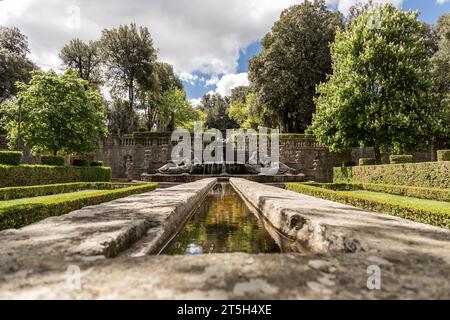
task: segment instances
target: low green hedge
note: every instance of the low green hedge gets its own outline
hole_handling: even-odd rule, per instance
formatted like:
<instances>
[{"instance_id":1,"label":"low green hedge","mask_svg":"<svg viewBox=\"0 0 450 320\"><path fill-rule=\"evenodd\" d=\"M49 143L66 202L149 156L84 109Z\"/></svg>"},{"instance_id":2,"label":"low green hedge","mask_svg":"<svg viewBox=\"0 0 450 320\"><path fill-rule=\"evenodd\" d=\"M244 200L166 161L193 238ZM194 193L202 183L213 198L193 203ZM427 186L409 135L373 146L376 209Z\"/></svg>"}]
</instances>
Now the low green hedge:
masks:
<instances>
[{"instance_id":1,"label":"low green hedge","mask_svg":"<svg viewBox=\"0 0 450 320\"><path fill-rule=\"evenodd\" d=\"M95 167L102 167L104 165L102 161L92 161L90 164L90 166Z\"/></svg>"},{"instance_id":2,"label":"low green hedge","mask_svg":"<svg viewBox=\"0 0 450 320\"><path fill-rule=\"evenodd\" d=\"M450 202L450 189L444 189L428 188L392 185L378 184L335 184L313 183L305 183L305 185L308 185L331 190L340 191L346 191L363 190L375 192L378 192L396 195L436 201Z\"/></svg>"},{"instance_id":3,"label":"low green hedge","mask_svg":"<svg viewBox=\"0 0 450 320\"><path fill-rule=\"evenodd\" d=\"M64 157L58 156L42 156L41 159L41 163L42 165L57 166L64 166Z\"/></svg>"},{"instance_id":4,"label":"low green hedge","mask_svg":"<svg viewBox=\"0 0 450 320\"><path fill-rule=\"evenodd\" d=\"M359 166L363 166L374 165L376 164L376 159L372 158L360 158L359 161Z\"/></svg>"},{"instance_id":5,"label":"low green hedge","mask_svg":"<svg viewBox=\"0 0 450 320\"><path fill-rule=\"evenodd\" d=\"M22 159L22 152L18 151L0 151L0 165L10 165L15 166L20 164Z\"/></svg>"},{"instance_id":6,"label":"low green hedge","mask_svg":"<svg viewBox=\"0 0 450 320\"><path fill-rule=\"evenodd\" d=\"M89 161L84 159L74 159L72 163L73 166L82 167L88 167L89 165Z\"/></svg>"},{"instance_id":7,"label":"low green hedge","mask_svg":"<svg viewBox=\"0 0 450 320\"><path fill-rule=\"evenodd\" d=\"M26 186L41 185L76 182L109 182L111 179L111 168L107 167L83 167L61 166L24 165L16 166L8 166L0 165L0 187Z\"/></svg>"},{"instance_id":8,"label":"low green hedge","mask_svg":"<svg viewBox=\"0 0 450 320\"><path fill-rule=\"evenodd\" d=\"M376 184L399 185L432 188L446 189L450 188L450 162L428 162L426 163L415 163L405 164L350 167L343 168L341 167L334 168L334 172L333 183L363 183Z\"/></svg>"},{"instance_id":9,"label":"low green hedge","mask_svg":"<svg viewBox=\"0 0 450 320\"><path fill-rule=\"evenodd\" d=\"M383 212L395 216L423 223L425 223L441 227L450 228L450 209L439 210L434 208L419 207L411 204L401 204L391 199L380 200L371 198L369 195L360 195L347 191L337 191L299 183L286 183L286 189L308 195L350 205L362 208L376 212Z\"/></svg>"},{"instance_id":10,"label":"low green hedge","mask_svg":"<svg viewBox=\"0 0 450 320\"><path fill-rule=\"evenodd\" d=\"M411 155L391 155L390 158L390 163L393 164L411 163L413 162L413 156Z\"/></svg>"},{"instance_id":11,"label":"low green hedge","mask_svg":"<svg viewBox=\"0 0 450 320\"><path fill-rule=\"evenodd\" d=\"M437 153L438 162L439 161L450 161L450 150L439 150Z\"/></svg>"},{"instance_id":12,"label":"low green hedge","mask_svg":"<svg viewBox=\"0 0 450 320\"><path fill-rule=\"evenodd\" d=\"M84 207L110 201L131 195L149 192L155 189L158 184L150 183L152 184L147 184L131 186L126 188L110 190L105 190L99 194L91 195L87 194L75 196L70 201L62 200L44 201L41 203L25 204L15 205L3 208L0 209L0 230L18 228L41 220L51 216L59 216Z\"/></svg>"},{"instance_id":13,"label":"low green hedge","mask_svg":"<svg viewBox=\"0 0 450 320\"><path fill-rule=\"evenodd\" d=\"M81 182L77 183L56 184L46 185L29 186L21 187L16 187L0 188L0 201L3 201L16 199L34 197L73 192L84 190L111 190L136 185L131 183L122 183L100 182Z\"/></svg>"}]
</instances>

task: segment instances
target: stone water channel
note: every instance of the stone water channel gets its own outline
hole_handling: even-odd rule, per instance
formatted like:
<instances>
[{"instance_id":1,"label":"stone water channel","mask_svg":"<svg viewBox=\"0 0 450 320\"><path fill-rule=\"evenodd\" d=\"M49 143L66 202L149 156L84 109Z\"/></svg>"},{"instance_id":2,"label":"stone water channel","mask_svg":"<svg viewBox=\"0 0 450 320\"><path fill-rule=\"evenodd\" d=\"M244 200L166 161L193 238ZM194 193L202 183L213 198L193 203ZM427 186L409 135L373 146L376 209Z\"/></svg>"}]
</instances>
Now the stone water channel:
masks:
<instances>
[{"instance_id":1,"label":"stone water channel","mask_svg":"<svg viewBox=\"0 0 450 320\"><path fill-rule=\"evenodd\" d=\"M450 299L450 230L443 229L311 197L244 179L231 178L228 184L219 184L216 178L209 178L81 209L63 216L50 218L18 230L7 230L0 232L0 299L285 299ZM382 276L382 286L378 291L367 288L368 269L371 265L380 268ZM67 270L74 267L80 271L80 288L74 288L67 285Z\"/></svg>"}]
</instances>

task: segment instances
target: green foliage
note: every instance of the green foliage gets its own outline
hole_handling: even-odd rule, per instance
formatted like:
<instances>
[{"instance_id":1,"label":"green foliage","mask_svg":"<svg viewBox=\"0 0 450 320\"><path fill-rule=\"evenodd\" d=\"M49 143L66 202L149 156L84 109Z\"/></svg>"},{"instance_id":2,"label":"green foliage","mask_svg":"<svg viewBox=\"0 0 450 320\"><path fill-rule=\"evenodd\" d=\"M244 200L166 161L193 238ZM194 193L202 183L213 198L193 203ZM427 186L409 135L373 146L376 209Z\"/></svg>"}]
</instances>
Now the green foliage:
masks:
<instances>
[{"instance_id":1,"label":"green foliage","mask_svg":"<svg viewBox=\"0 0 450 320\"><path fill-rule=\"evenodd\" d=\"M64 162L64 157L58 156L42 156L41 159L41 163L42 165L55 166L64 166L65 160Z\"/></svg>"},{"instance_id":2,"label":"green foliage","mask_svg":"<svg viewBox=\"0 0 450 320\"><path fill-rule=\"evenodd\" d=\"M15 82L27 82L31 79L30 72L36 68L32 61L27 58L29 51L27 37L21 33L19 29L0 26L0 104L14 98L18 90Z\"/></svg>"},{"instance_id":3,"label":"green foliage","mask_svg":"<svg viewBox=\"0 0 450 320\"><path fill-rule=\"evenodd\" d=\"M22 152L18 151L0 151L0 165L10 165L15 166L20 165L22 158Z\"/></svg>"},{"instance_id":4,"label":"green foliage","mask_svg":"<svg viewBox=\"0 0 450 320\"><path fill-rule=\"evenodd\" d=\"M110 190L127 187L134 185L130 183L121 183L99 182L85 183L87 182L81 182L77 183L54 184L46 185L41 185L20 187L16 187L0 188L0 201L6 201L10 200L43 196L66 193L74 192L84 190Z\"/></svg>"},{"instance_id":5,"label":"green foliage","mask_svg":"<svg viewBox=\"0 0 450 320\"><path fill-rule=\"evenodd\" d=\"M388 151L392 146L398 149L413 148L427 140L430 136L436 112L430 103L430 64L420 22L417 18L417 13L403 11L387 4L375 8L361 15L350 24L346 30L338 33L332 48L333 73L327 82L316 87L319 96L316 100L317 109L311 129L321 143L326 144L333 151L344 151L356 146L374 146L377 160L381 160L381 153Z\"/></svg>"},{"instance_id":6,"label":"green foliage","mask_svg":"<svg viewBox=\"0 0 450 320\"><path fill-rule=\"evenodd\" d=\"M441 227L450 228L450 204L447 202L439 202L428 200L420 200L412 198L401 197L389 195L376 194L369 192L365 194L353 191L339 191L331 190L314 186L297 183L286 184L286 189L297 192L354 206L377 212L381 212L392 215L411 220Z\"/></svg>"},{"instance_id":7,"label":"green foliage","mask_svg":"<svg viewBox=\"0 0 450 320\"><path fill-rule=\"evenodd\" d=\"M450 150L439 150L437 153L438 162L439 161L450 161Z\"/></svg>"},{"instance_id":8,"label":"green foliage","mask_svg":"<svg viewBox=\"0 0 450 320\"><path fill-rule=\"evenodd\" d=\"M390 158L390 163L393 164L411 163L413 162L413 156L411 155L391 155Z\"/></svg>"},{"instance_id":9,"label":"green foliage","mask_svg":"<svg viewBox=\"0 0 450 320\"><path fill-rule=\"evenodd\" d=\"M241 128L248 129L256 129L264 123L264 109L258 108L257 95L253 93L248 93L244 96L236 94L240 91L234 91L237 90L241 90L242 92L242 87L238 87L233 89L230 103L230 107L227 111L228 115L230 119L235 121Z\"/></svg>"},{"instance_id":10,"label":"green foliage","mask_svg":"<svg viewBox=\"0 0 450 320\"><path fill-rule=\"evenodd\" d=\"M90 164L91 167L103 167L103 165L104 165L102 161L92 161Z\"/></svg>"},{"instance_id":11,"label":"green foliage","mask_svg":"<svg viewBox=\"0 0 450 320\"><path fill-rule=\"evenodd\" d=\"M201 103L200 109L202 109L207 115L205 124L207 128L212 129L212 128L222 130L237 128L239 127L237 123L229 117L228 112L230 106L230 102L228 97L223 97L218 93L214 94L208 94L203 97Z\"/></svg>"},{"instance_id":12,"label":"green foliage","mask_svg":"<svg viewBox=\"0 0 450 320\"><path fill-rule=\"evenodd\" d=\"M106 202L136 194L152 191L156 188L156 184L142 184L119 189L99 191L92 194L80 194L71 196L69 200L65 197L60 197L56 196L49 199L38 202L27 204L18 204L0 208L0 230L14 228L19 228L32 223L39 221L48 217L66 214L72 211L80 209L86 206L94 205Z\"/></svg>"},{"instance_id":13,"label":"green foliage","mask_svg":"<svg viewBox=\"0 0 450 320\"><path fill-rule=\"evenodd\" d=\"M359 161L359 166L365 166L372 165L376 165L376 159L372 158L360 158Z\"/></svg>"},{"instance_id":14,"label":"green foliage","mask_svg":"<svg viewBox=\"0 0 450 320\"><path fill-rule=\"evenodd\" d=\"M430 188L438 188L445 189L450 188L450 162L439 162L417 163L390 165L367 166L361 167L334 168L334 183L369 183L395 185L403 185Z\"/></svg>"},{"instance_id":15,"label":"green foliage","mask_svg":"<svg viewBox=\"0 0 450 320\"><path fill-rule=\"evenodd\" d=\"M430 200L441 201L446 202L450 202L450 189L425 188L421 187L416 187L397 185L375 184L345 184L323 183L304 183L307 185L318 187L331 190L340 191L350 191L363 190L402 196Z\"/></svg>"},{"instance_id":16,"label":"green foliage","mask_svg":"<svg viewBox=\"0 0 450 320\"><path fill-rule=\"evenodd\" d=\"M74 159L72 163L73 166L80 167L88 167L89 165L89 161L85 159Z\"/></svg>"},{"instance_id":17,"label":"green foliage","mask_svg":"<svg viewBox=\"0 0 450 320\"><path fill-rule=\"evenodd\" d=\"M90 41L87 43L77 38L72 40L63 47L59 55L60 58L66 66L77 71L80 77L88 82L92 87L97 88L101 83L100 66L102 62L99 45L99 41Z\"/></svg>"},{"instance_id":18,"label":"green foliage","mask_svg":"<svg viewBox=\"0 0 450 320\"><path fill-rule=\"evenodd\" d=\"M271 32L266 35L261 42L263 48L262 52L250 61L249 70L249 77L251 84L259 98L260 106L266 107L265 114L267 118L272 118L276 126L280 126L283 132L304 132L311 123L312 116L315 110L313 99L316 85L326 80L326 75L331 73L330 43L334 41L336 32L342 25L342 17L340 13L328 9L324 1L316 0L312 1L305 1L298 5L294 5L283 11L280 18L273 26Z\"/></svg>"},{"instance_id":19,"label":"green foliage","mask_svg":"<svg viewBox=\"0 0 450 320\"><path fill-rule=\"evenodd\" d=\"M135 93L137 86L142 87L147 90L154 86L152 74L156 59L157 52L153 45L153 41L147 27L137 27L134 23L130 25L122 25L117 28L103 30L100 42L101 46L102 58L107 68L106 75L112 84L114 92L128 95L129 108L128 112L132 113L135 103Z\"/></svg>"},{"instance_id":20,"label":"green foliage","mask_svg":"<svg viewBox=\"0 0 450 320\"><path fill-rule=\"evenodd\" d=\"M80 153L96 151L100 138L106 134L105 118L100 95L92 90L85 90L86 81L79 78L73 70L69 69L63 75L58 75L54 71L44 72L33 72L30 84L18 84L19 92L17 101L9 106L7 113L8 123L7 121L8 138L11 144L15 144L17 138L18 118L19 110L21 113L21 138L25 145L32 146L34 152L42 151L51 153L55 155L60 151L67 153Z\"/></svg>"},{"instance_id":21,"label":"green foliage","mask_svg":"<svg viewBox=\"0 0 450 320\"><path fill-rule=\"evenodd\" d=\"M26 186L76 182L107 182L111 180L111 168L107 167L83 167L61 166L24 165L16 166L10 166L0 165L0 187Z\"/></svg>"}]
</instances>

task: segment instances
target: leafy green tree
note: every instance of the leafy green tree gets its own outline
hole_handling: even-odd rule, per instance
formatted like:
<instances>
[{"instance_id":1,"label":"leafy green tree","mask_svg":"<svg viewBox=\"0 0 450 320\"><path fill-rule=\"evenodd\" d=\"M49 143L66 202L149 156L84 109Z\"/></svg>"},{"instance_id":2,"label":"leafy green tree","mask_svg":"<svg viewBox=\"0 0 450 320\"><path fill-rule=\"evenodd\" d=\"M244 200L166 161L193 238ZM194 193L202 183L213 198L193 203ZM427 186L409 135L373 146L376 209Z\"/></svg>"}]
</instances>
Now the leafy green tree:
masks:
<instances>
[{"instance_id":1,"label":"leafy green tree","mask_svg":"<svg viewBox=\"0 0 450 320\"><path fill-rule=\"evenodd\" d=\"M153 45L153 41L147 27L138 27L134 24L121 26L116 29L107 29L103 30L101 40L101 47L103 59L107 69L106 74L108 79L112 81L113 87L113 91L117 93L126 93L128 97L129 107L130 114L135 106L135 90L139 86L149 90L153 85L151 82L153 78L152 75L156 59L156 50Z\"/></svg>"},{"instance_id":2,"label":"leafy green tree","mask_svg":"<svg viewBox=\"0 0 450 320\"><path fill-rule=\"evenodd\" d=\"M176 128L184 128L189 129L193 128L193 123L196 121L203 121L201 110L195 109L187 99L184 90L178 88L174 88L164 92L162 95L158 105L158 118L169 131L172 131Z\"/></svg>"},{"instance_id":3,"label":"leafy green tree","mask_svg":"<svg viewBox=\"0 0 450 320\"><path fill-rule=\"evenodd\" d=\"M228 110L230 106L230 102L228 97L223 97L218 93L213 94L208 94L203 97L201 102L200 107L207 115L205 125L208 128L212 128L217 129L223 131L229 129L238 128L239 126L234 120L230 119L228 114Z\"/></svg>"},{"instance_id":4,"label":"leafy green tree","mask_svg":"<svg viewBox=\"0 0 450 320\"><path fill-rule=\"evenodd\" d=\"M249 78L254 89L260 100L262 106L266 107L267 117L275 119L284 132L303 132L311 123L312 115L316 109L313 100L315 93L315 86L326 80L326 75L331 73L331 61L329 45L333 42L337 29L342 26L342 14L329 10L323 0L314 0L290 7L282 12L280 20L276 22L271 31L262 40L263 51L250 61L249 72Z\"/></svg>"},{"instance_id":5,"label":"leafy green tree","mask_svg":"<svg viewBox=\"0 0 450 320\"><path fill-rule=\"evenodd\" d=\"M2 103L12 99L16 94L18 89L15 84L19 81L24 82L28 82L31 77L29 73L37 67L26 57L29 52L27 37L21 33L19 29L14 27L10 28L0 26L0 103Z\"/></svg>"},{"instance_id":6,"label":"leafy green tree","mask_svg":"<svg viewBox=\"0 0 450 320\"><path fill-rule=\"evenodd\" d=\"M78 71L79 76L83 79L89 82L89 84L95 88L99 86L101 78L100 71L100 66L102 62L100 52L99 41L90 41L87 43L77 38L72 40L63 47L59 55L60 59L63 61L64 65Z\"/></svg>"},{"instance_id":7,"label":"leafy green tree","mask_svg":"<svg viewBox=\"0 0 450 320\"><path fill-rule=\"evenodd\" d=\"M256 129L264 123L263 118L264 110L262 113L257 101L257 95L249 91L249 87L238 87L232 90L230 100L230 107L228 110L228 116L238 124L242 128L249 129L251 128Z\"/></svg>"},{"instance_id":8,"label":"leafy green tree","mask_svg":"<svg viewBox=\"0 0 450 320\"><path fill-rule=\"evenodd\" d=\"M379 161L382 153L392 148L396 151L416 146L428 138L435 111L431 106L429 96L430 88L430 65L421 27L421 23L417 19L417 13L402 11L388 4L376 8L360 16L344 32L339 32L332 47L333 73L327 82L318 86L317 91L320 96L316 99L317 109L311 129L319 140L329 146L332 151L347 150L356 146L374 146L376 157ZM374 27L372 22L374 14L379 17L378 27Z\"/></svg>"},{"instance_id":9,"label":"leafy green tree","mask_svg":"<svg viewBox=\"0 0 450 320\"><path fill-rule=\"evenodd\" d=\"M138 129L139 119L137 113L133 110L131 114L129 111L129 106L127 101L120 98L121 97L113 96L112 100L107 102L107 109L106 113L108 132L113 135L119 135L127 134L133 132ZM130 118L133 117L133 119Z\"/></svg>"},{"instance_id":10,"label":"leafy green tree","mask_svg":"<svg viewBox=\"0 0 450 320\"><path fill-rule=\"evenodd\" d=\"M438 110L438 115L435 119L435 136L438 144L450 146L450 14L447 14L440 17L435 29L438 39L438 49L432 59L433 96L435 105Z\"/></svg>"},{"instance_id":11,"label":"leafy green tree","mask_svg":"<svg viewBox=\"0 0 450 320\"><path fill-rule=\"evenodd\" d=\"M100 138L106 134L105 116L100 95L96 92L91 90L85 90L86 81L79 78L75 70L69 69L64 74L58 75L54 71L44 72L32 72L32 79L29 84L22 83L18 84L19 91L15 102L10 104L7 109L8 121L6 126L8 131L8 138L13 144L17 141L19 125L18 121L20 113L20 132L21 138L25 145L32 146L34 152L42 151L55 154L59 152L80 154L94 151L98 145Z\"/></svg>"}]
</instances>

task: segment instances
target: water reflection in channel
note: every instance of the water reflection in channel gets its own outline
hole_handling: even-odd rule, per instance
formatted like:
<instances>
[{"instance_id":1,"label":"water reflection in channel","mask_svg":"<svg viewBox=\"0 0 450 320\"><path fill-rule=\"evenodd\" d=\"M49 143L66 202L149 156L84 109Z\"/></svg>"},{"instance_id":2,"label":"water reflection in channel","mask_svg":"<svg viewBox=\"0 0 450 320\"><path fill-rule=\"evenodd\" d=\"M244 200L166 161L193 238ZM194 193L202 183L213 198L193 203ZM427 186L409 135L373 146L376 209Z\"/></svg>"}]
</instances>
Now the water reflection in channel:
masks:
<instances>
[{"instance_id":1,"label":"water reflection in channel","mask_svg":"<svg viewBox=\"0 0 450 320\"><path fill-rule=\"evenodd\" d=\"M278 245L266 231L263 222L258 219L248 208L244 202L231 185L224 183L218 185L210 192L205 200L196 211L191 219L180 233L165 250L163 253L170 255L196 255L214 253L219 253L242 252L253 254L262 253L279 253L280 249Z\"/></svg>"}]
</instances>

